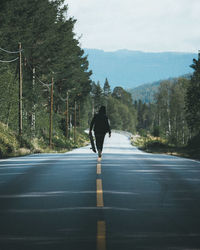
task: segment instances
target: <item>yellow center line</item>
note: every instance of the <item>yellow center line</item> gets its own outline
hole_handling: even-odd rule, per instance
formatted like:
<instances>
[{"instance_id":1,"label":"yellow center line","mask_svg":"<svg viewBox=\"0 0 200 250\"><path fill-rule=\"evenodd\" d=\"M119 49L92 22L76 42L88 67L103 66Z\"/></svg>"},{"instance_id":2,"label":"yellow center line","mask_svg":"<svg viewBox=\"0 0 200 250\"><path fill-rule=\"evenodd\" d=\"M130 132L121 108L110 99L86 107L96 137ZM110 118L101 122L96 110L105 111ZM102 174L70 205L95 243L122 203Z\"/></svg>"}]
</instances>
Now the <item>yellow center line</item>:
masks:
<instances>
[{"instance_id":1,"label":"yellow center line","mask_svg":"<svg viewBox=\"0 0 200 250\"><path fill-rule=\"evenodd\" d=\"M101 173L101 164L99 162L97 165L97 174L100 175Z\"/></svg>"},{"instance_id":2,"label":"yellow center line","mask_svg":"<svg viewBox=\"0 0 200 250\"><path fill-rule=\"evenodd\" d=\"M102 185L102 181L101 179L97 179L96 181L96 185L97 191L96 190L97 194L97 207L102 207L104 206L103 199L103 192Z\"/></svg>"},{"instance_id":3,"label":"yellow center line","mask_svg":"<svg viewBox=\"0 0 200 250\"><path fill-rule=\"evenodd\" d=\"M97 224L97 250L106 250L106 226L105 221L98 221Z\"/></svg>"},{"instance_id":4,"label":"yellow center line","mask_svg":"<svg viewBox=\"0 0 200 250\"><path fill-rule=\"evenodd\" d=\"M97 221L97 250L106 250L106 225L105 221ZM103 192L102 179L96 179L96 185L97 203L97 207L102 207L104 206L103 197ZM97 169L97 175L100 175L101 173L101 158L98 158Z\"/></svg>"}]
</instances>

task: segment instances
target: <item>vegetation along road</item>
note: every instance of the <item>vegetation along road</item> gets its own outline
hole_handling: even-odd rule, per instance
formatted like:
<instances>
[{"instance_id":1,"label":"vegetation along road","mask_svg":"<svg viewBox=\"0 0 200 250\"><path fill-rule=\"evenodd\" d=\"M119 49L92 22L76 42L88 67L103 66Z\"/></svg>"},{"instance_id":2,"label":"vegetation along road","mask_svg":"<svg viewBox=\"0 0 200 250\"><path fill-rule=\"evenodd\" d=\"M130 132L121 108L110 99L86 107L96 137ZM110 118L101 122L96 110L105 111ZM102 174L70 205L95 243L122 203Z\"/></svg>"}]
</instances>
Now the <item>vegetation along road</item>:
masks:
<instances>
[{"instance_id":1,"label":"vegetation along road","mask_svg":"<svg viewBox=\"0 0 200 250\"><path fill-rule=\"evenodd\" d=\"M74 250L79 249L96 250L169 249L198 249L200 245L200 219L199 215L200 201L200 162L166 155L156 155L145 153L130 145L129 139L124 135L113 133L111 138L106 138L103 158L98 160L96 155L92 153L89 146L63 154L39 154L16 158L0 160L0 250L49 249L62 249Z\"/></svg>"}]
</instances>

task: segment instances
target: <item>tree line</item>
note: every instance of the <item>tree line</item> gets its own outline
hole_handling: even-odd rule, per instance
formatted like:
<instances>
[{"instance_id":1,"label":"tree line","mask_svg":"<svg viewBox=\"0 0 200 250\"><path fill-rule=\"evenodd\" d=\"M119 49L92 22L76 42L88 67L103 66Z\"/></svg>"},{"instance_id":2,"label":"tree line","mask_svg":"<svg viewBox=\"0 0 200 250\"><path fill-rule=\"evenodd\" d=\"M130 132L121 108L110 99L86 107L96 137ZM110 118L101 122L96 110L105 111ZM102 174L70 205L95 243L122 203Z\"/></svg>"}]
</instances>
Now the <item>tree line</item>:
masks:
<instances>
[{"instance_id":1,"label":"tree line","mask_svg":"<svg viewBox=\"0 0 200 250\"><path fill-rule=\"evenodd\" d=\"M92 73L88 68L89 63L81 48L74 32L74 26L76 22L75 18L68 17L67 13L68 7L64 4L64 0L58 0L50 1L46 0L40 1L11 0L9 1L1 1L0 16L0 58L2 59L0 63L0 89L1 93L0 102L0 120L10 128L16 131L18 127L19 119L19 86L18 82L19 72L19 60L12 61L12 58L18 56L15 52L19 50L18 43L21 43L23 85L22 92L22 105L23 135L31 137L49 137L49 122L51 103L53 104L53 131L54 135L67 131L63 127L63 120L66 115L66 102L68 102L68 107L67 114L69 127L77 120L77 124L81 122L79 115L84 116L86 111L84 107L91 90L91 83L90 76ZM53 85L53 100L51 100L52 83ZM73 117L75 112L78 117Z\"/></svg>"},{"instance_id":2,"label":"tree line","mask_svg":"<svg viewBox=\"0 0 200 250\"><path fill-rule=\"evenodd\" d=\"M186 146L199 147L200 143L200 55L197 61L195 58L191 66L194 70L193 74L189 77L181 77L174 79L162 81L154 98L154 102L148 103L144 103L141 101L136 101L134 105L137 111L137 121L138 119L137 129L142 135L146 135L148 133L157 137L164 138L170 144L178 146Z\"/></svg>"},{"instance_id":3,"label":"tree line","mask_svg":"<svg viewBox=\"0 0 200 250\"><path fill-rule=\"evenodd\" d=\"M126 130L133 133L148 134L167 139L169 143L177 145L187 145L192 140L199 141L200 127L200 58L193 61L192 67L194 72L190 79L184 77L165 81L160 84L159 89L155 96L155 102L147 104L140 101L133 103L130 93L119 86L111 90L107 77L103 84L92 82L90 78L92 72L89 68L89 63L84 51L80 46L79 40L74 32L75 19L68 16L68 6L64 4L64 0L37 0L33 1L19 0L1 0L0 6L0 121L14 131L18 131L19 115L19 53L22 53L22 72L23 76L22 103L23 134L31 138L38 137L49 138L50 118L51 107L53 106L53 140L62 135L69 139L75 132L74 127L83 130L88 127L93 115L101 105L105 105L112 129ZM19 41L22 46L22 50L18 47Z\"/></svg>"},{"instance_id":4,"label":"tree line","mask_svg":"<svg viewBox=\"0 0 200 250\"><path fill-rule=\"evenodd\" d=\"M14 131L18 131L20 117L19 114L19 95L20 91L19 80L19 71L22 66L22 120L23 124L22 135L31 139L37 137L42 137L48 139L50 136L49 132L51 125L54 141L61 135L66 136L67 140L74 136L76 128L83 130L88 127L93 115L101 105L106 105L112 128L127 130L134 132L136 127L135 110L133 106L130 94L121 88L116 88L112 93L107 78L103 90L99 83L92 82L90 78L92 72L89 68L89 63L84 51L80 46L79 40L74 32L75 19L68 16L68 6L64 4L64 0L42 0L29 1L23 0L2 0L0 4L0 90L1 94L0 99L0 122L5 124ZM22 58L20 66L19 57L19 53L21 53ZM52 116L53 126L50 122ZM53 114L50 113L53 106ZM18 47L20 42L21 48Z\"/></svg>"},{"instance_id":5,"label":"tree line","mask_svg":"<svg viewBox=\"0 0 200 250\"><path fill-rule=\"evenodd\" d=\"M137 117L136 110L133 103L132 98L130 93L126 91L121 87L115 87L112 92L111 89L107 77L104 84L102 89L99 82L95 83L93 81L92 86L91 95L92 101L93 113L95 113L101 105L104 105L106 108L110 123L112 129L127 131L134 133L136 132L137 121Z\"/></svg>"}]
</instances>

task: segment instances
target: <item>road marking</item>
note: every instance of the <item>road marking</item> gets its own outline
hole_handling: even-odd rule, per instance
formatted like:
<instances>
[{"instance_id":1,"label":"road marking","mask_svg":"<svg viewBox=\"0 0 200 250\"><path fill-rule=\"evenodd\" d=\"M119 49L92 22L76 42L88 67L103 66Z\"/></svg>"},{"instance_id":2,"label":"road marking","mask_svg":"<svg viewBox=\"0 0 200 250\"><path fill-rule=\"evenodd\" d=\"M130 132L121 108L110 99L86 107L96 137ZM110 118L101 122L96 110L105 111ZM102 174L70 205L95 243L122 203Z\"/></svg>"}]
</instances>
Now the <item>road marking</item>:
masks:
<instances>
[{"instance_id":1,"label":"road marking","mask_svg":"<svg viewBox=\"0 0 200 250\"><path fill-rule=\"evenodd\" d=\"M105 221L98 221L97 224L97 250L106 250L106 226Z\"/></svg>"},{"instance_id":2,"label":"road marking","mask_svg":"<svg viewBox=\"0 0 200 250\"><path fill-rule=\"evenodd\" d=\"M96 181L96 185L97 191L96 190L97 194L97 207L102 207L104 206L103 199L103 192L102 185L102 181L101 179L97 179Z\"/></svg>"},{"instance_id":3,"label":"road marking","mask_svg":"<svg viewBox=\"0 0 200 250\"><path fill-rule=\"evenodd\" d=\"M97 221L97 250L106 250L106 225L105 221ZM95 206L102 208L104 207L103 196L103 192L102 179L96 179L96 187L97 201L97 205ZM99 157L97 161L98 161L97 166L97 175L101 175L101 158Z\"/></svg>"},{"instance_id":4,"label":"road marking","mask_svg":"<svg viewBox=\"0 0 200 250\"><path fill-rule=\"evenodd\" d=\"M97 165L97 174L100 175L101 173L101 164L99 162Z\"/></svg>"}]
</instances>

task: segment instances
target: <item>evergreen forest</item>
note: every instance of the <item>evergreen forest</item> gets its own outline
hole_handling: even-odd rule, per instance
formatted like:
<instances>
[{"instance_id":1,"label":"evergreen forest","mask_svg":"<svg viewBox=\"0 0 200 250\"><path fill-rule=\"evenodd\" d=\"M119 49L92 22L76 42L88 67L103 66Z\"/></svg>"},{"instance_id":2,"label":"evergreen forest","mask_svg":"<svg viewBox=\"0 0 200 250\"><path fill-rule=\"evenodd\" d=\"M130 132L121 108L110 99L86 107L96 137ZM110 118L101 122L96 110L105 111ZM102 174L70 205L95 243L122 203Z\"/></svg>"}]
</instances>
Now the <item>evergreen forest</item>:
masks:
<instances>
[{"instance_id":1,"label":"evergreen forest","mask_svg":"<svg viewBox=\"0 0 200 250\"><path fill-rule=\"evenodd\" d=\"M82 145L88 139L85 135L83 131L88 128L90 121L101 105L106 105L108 110L108 115L110 118L111 126L116 129L128 130L134 132L136 127L136 114L130 94L121 88L117 88L111 93L110 86L106 78L103 90L98 83L92 82L90 78L92 73L88 68L89 64L87 58L84 54L84 50L80 46L79 39L74 32L75 19L68 16L68 6L64 4L64 0L53 0L55 1L43 0L28 1L22 0L2 0L0 4L0 111L0 156L3 157L10 153L14 152L16 147L34 149L38 151L40 147L46 148L63 149L75 147Z\"/></svg>"},{"instance_id":2,"label":"evergreen forest","mask_svg":"<svg viewBox=\"0 0 200 250\"><path fill-rule=\"evenodd\" d=\"M68 16L68 6L64 4L64 0L37 0L33 1L19 0L1 0L0 7L0 112L0 157L5 157L20 148L27 148L33 152L49 149L65 150L85 144L88 139L84 132L89 127L90 121L101 105L105 105L112 129L127 131L134 134L138 133L145 138L150 135L163 140L167 143L179 147L189 146L198 149L200 138L200 59L194 60L191 66L195 71L190 79L182 77L175 80L162 81L155 96L155 101L147 104L140 100L133 103L131 94L121 87L115 87L112 91L107 77L103 83L91 81L92 72L89 68L88 59L80 45L79 39L74 32L76 21L73 17Z\"/></svg>"},{"instance_id":3,"label":"evergreen forest","mask_svg":"<svg viewBox=\"0 0 200 250\"><path fill-rule=\"evenodd\" d=\"M143 146L155 150L156 147L158 151L162 150L168 152L170 147L171 151L181 150L187 152L182 155L200 157L200 90L200 59L194 59L191 67L195 70L191 77L181 77L169 80L161 81L157 91L154 95L154 100L149 103L145 103L140 100L133 103L137 112L137 123L136 130L147 139L149 136L148 144Z\"/></svg>"}]
</instances>

